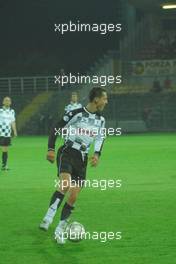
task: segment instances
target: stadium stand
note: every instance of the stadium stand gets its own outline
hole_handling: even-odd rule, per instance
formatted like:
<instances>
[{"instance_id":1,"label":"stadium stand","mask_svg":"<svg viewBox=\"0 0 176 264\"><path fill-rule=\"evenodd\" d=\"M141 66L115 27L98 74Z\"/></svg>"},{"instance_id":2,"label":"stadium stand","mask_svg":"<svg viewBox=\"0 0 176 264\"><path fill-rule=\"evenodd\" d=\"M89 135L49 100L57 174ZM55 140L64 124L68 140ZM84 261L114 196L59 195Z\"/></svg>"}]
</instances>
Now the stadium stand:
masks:
<instances>
[{"instance_id":1,"label":"stadium stand","mask_svg":"<svg viewBox=\"0 0 176 264\"><path fill-rule=\"evenodd\" d=\"M172 59L175 55L176 57L176 31L170 31L169 34L166 30L166 32L161 32L156 40L151 40L150 43L145 44L143 48L141 50L137 55L136 58L140 60L153 59Z\"/></svg>"},{"instance_id":2,"label":"stadium stand","mask_svg":"<svg viewBox=\"0 0 176 264\"><path fill-rule=\"evenodd\" d=\"M27 122L29 122L34 115L39 112L39 109L45 105L48 101L50 97L51 97L53 93L51 92L44 92L40 93L32 99L32 101L24 107L22 111L19 113L17 118L18 130L20 131L26 126Z\"/></svg>"}]
</instances>

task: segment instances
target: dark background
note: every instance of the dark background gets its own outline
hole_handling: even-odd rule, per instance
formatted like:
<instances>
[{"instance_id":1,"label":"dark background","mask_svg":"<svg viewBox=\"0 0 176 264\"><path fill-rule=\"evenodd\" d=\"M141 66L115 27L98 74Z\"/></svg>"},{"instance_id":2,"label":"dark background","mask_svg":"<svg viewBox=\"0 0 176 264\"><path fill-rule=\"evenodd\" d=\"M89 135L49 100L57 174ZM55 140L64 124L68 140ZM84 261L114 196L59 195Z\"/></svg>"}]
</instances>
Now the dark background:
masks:
<instances>
[{"instance_id":1,"label":"dark background","mask_svg":"<svg viewBox=\"0 0 176 264\"><path fill-rule=\"evenodd\" d=\"M108 50L113 49L118 49L120 33L103 35L96 33L67 33L62 36L54 31L54 24L68 23L70 19L73 23L79 21L83 23L120 23L119 9L118 6L121 3L117 0L112 0L108 1L104 0L96 1L91 0L87 1L80 0L74 1L67 0L63 1L55 0L33 0L29 1L23 0L13 1L5 0L0 2L0 23L1 27L0 40L0 76L14 76L42 74L52 74L58 72L62 67L67 72L84 72L91 66L93 61L95 61L104 54Z\"/></svg>"}]
</instances>

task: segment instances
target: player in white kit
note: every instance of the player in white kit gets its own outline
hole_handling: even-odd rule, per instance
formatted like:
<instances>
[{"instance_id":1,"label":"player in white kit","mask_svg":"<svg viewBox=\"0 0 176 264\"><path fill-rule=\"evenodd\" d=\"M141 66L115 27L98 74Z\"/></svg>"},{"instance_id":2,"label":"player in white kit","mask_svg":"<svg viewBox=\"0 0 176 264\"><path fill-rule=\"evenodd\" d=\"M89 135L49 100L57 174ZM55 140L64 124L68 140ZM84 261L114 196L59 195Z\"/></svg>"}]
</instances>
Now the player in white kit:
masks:
<instances>
[{"instance_id":1,"label":"player in white kit","mask_svg":"<svg viewBox=\"0 0 176 264\"><path fill-rule=\"evenodd\" d=\"M4 97L3 101L3 105L1 109L0 107L0 145L2 148L2 165L1 170L8 170L7 164L8 156L8 148L11 144L11 139L12 129L15 137L17 136L16 124L15 119L15 111L10 107L12 102L10 97Z\"/></svg>"},{"instance_id":2,"label":"player in white kit","mask_svg":"<svg viewBox=\"0 0 176 264\"><path fill-rule=\"evenodd\" d=\"M71 99L70 104L65 107L65 113L67 113L74 110L81 108L82 108L82 104L78 102L78 96L76 92L73 92L71 95Z\"/></svg>"}]
</instances>

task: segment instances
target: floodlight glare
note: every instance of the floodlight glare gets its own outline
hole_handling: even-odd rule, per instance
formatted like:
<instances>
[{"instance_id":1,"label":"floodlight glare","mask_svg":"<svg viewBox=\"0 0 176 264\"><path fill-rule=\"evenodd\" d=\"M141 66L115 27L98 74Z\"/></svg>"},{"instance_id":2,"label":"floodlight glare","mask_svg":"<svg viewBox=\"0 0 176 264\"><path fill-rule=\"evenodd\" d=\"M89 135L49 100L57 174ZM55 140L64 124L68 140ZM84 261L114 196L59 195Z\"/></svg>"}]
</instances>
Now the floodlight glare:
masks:
<instances>
[{"instance_id":1,"label":"floodlight glare","mask_svg":"<svg viewBox=\"0 0 176 264\"><path fill-rule=\"evenodd\" d=\"M168 4L166 5L162 5L162 8L165 9L176 9L176 4Z\"/></svg>"}]
</instances>

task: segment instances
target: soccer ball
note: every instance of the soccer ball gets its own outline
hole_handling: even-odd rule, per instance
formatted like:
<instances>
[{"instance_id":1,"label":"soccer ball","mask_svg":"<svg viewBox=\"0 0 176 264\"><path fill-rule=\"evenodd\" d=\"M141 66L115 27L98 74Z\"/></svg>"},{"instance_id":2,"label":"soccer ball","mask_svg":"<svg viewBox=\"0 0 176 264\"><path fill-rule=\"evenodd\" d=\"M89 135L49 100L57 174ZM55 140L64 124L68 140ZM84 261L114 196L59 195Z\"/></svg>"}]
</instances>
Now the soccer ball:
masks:
<instances>
[{"instance_id":1,"label":"soccer ball","mask_svg":"<svg viewBox=\"0 0 176 264\"><path fill-rule=\"evenodd\" d=\"M67 234L68 238L68 240L72 241L73 242L78 242L84 239L85 235L85 229L83 225L77 222L73 222L69 224L66 229Z\"/></svg>"}]
</instances>

